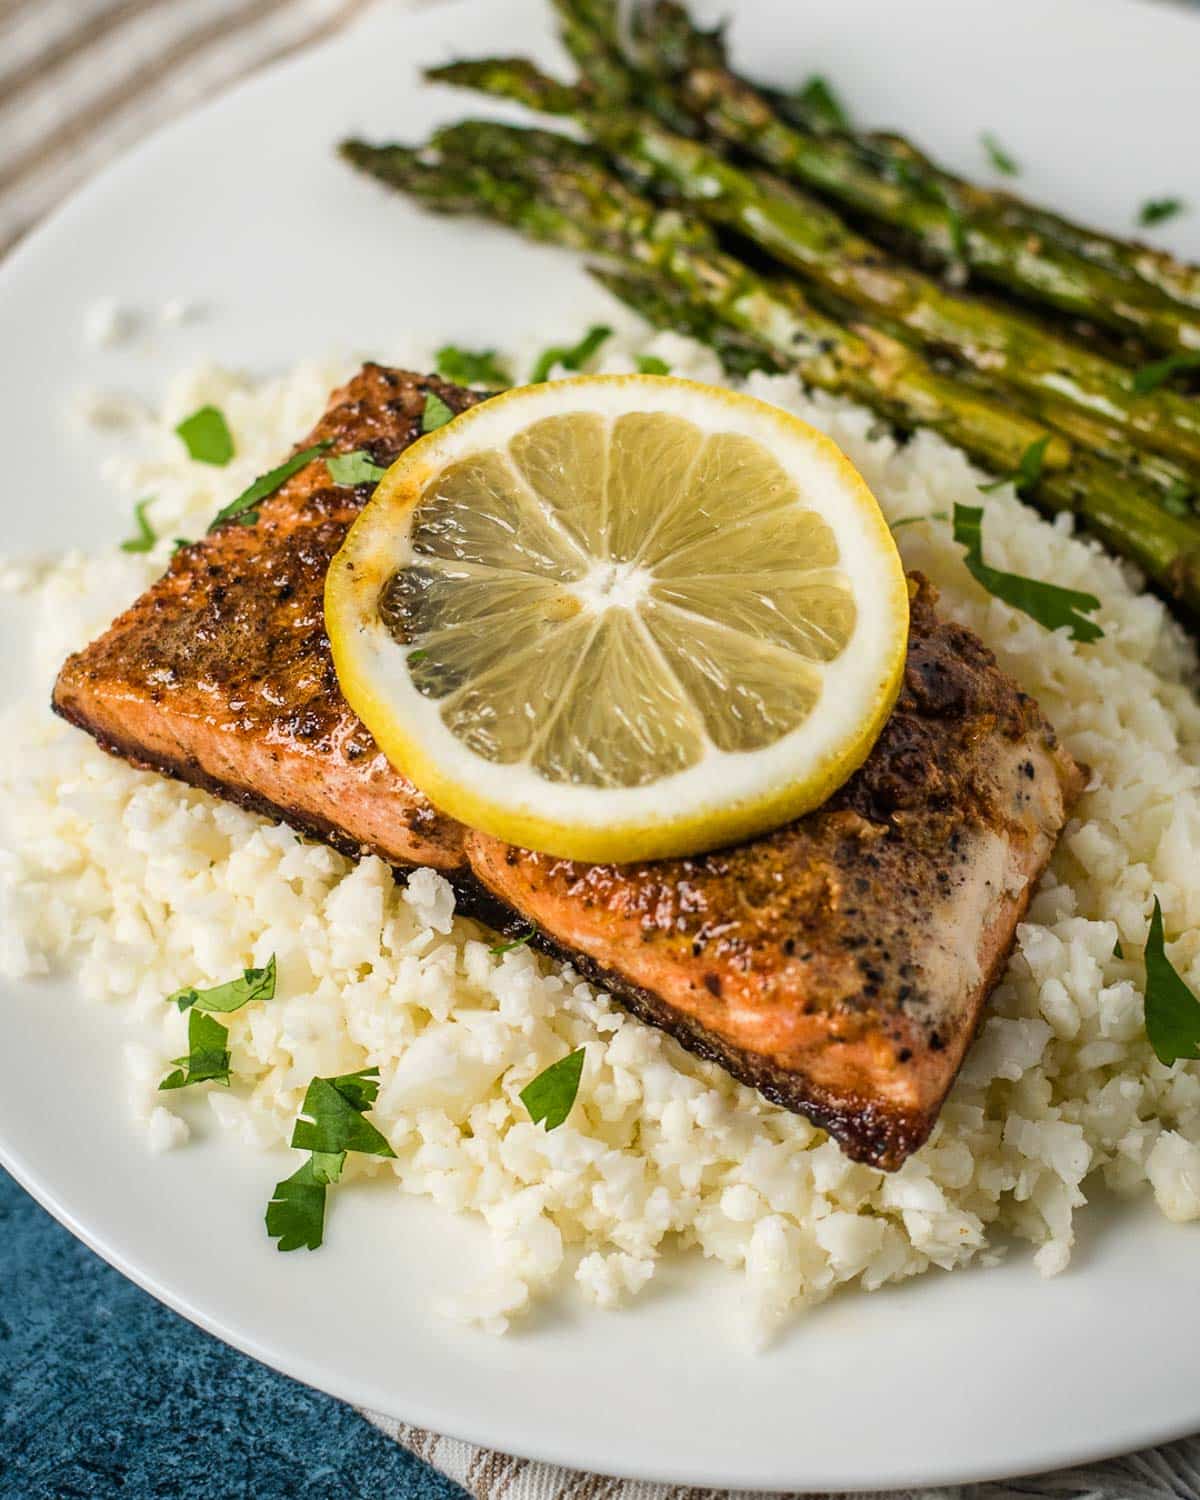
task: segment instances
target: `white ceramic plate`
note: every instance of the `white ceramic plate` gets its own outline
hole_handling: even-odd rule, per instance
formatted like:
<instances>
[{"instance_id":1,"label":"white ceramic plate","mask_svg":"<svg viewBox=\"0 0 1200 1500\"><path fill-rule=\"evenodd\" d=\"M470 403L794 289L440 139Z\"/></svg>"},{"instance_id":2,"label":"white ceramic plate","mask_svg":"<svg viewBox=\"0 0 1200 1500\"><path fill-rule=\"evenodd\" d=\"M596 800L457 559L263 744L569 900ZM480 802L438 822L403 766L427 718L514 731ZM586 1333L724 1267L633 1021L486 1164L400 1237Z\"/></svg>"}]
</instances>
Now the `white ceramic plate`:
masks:
<instances>
[{"instance_id":1,"label":"white ceramic plate","mask_svg":"<svg viewBox=\"0 0 1200 1500\"><path fill-rule=\"evenodd\" d=\"M338 1197L336 1237L317 1255L278 1256L260 1227L266 1188L291 1167L211 1138L153 1159L125 1117L118 1019L46 984L6 993L0 1060L0 1158L54 1214L115 1265L186 1316L268 1363L357 1404L518 1453L608 1472L723 1486L836 1489L956 1481L1026 1472L1156 1442L1200 1427L1200 1257L1196 1230L1173 1228L1148 1209L1087 1211L1070 1271L1044 1283L1019 1247L1004 1269L929 1276L885 1294L842 1296L797 1325L764 1354L743 1353L733 1332L737 1283L702 1266L677 1268L631 1311L604 1315L567 1302L500 1341L433 1322L429 1304L484 1268L482 1231L372 1185ZM385 357L401 335L509 345L537 328L572 334L609 305L568 256L527 246L500 230L424 218L339 166L330 148L346 132L412 137L465 110L463 97L418 86L416 66L465 52L534 50L555 60L541 0L467 0L414 17L384 6L355 33L262 77L164 133L96 181L0 268L0 431L7 460L6 552L110 539L126 519L99 495L96 444L66 434L65 406L78 385L132 388L153 399L170 371L203 355L265 371L312 353L359 350ZM1200 18L1140 0L906 0L848 0L793 9L775 0L740 0L732 38L746 65L782 83L825 70L864 117L901 126L965 172L983 171L978 132L991 129L1026 167L1022 191L1121 231L1143 198L1181 192L1200 208L1194 105L1200 66ZM206 305L206 319L158 336L157 346L96 354L82 347L83 312L101 294L151 308L180 295ZM1200 211L1170 227L1173 245L1200 260Z\"/></svg>"}]
</instances>

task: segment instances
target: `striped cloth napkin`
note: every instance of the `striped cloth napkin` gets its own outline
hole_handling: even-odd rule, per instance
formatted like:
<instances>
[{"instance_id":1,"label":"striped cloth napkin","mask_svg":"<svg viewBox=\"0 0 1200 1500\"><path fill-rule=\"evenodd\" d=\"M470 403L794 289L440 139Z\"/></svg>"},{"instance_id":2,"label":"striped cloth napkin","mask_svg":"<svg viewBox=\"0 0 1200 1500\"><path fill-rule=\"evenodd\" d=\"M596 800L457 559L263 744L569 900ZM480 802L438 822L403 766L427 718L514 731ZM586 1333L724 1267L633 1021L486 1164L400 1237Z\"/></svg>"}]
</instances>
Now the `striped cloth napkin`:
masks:
<instances>
[{"instance_id":1,"label":"striped cloth napkin","mask_svg":"<svg viewBox=\"0 0 1200 1500\"><path fill-rule=\"evenodd\" d=\"M73 189L157 126L265 64L318 41L350 23L374 3L418 5L428 0L0 0L0 255ZM717 1491L617 1480L522 1460L365 1412L379 1428L482 1500L716 1500ZM1200 1438L1089 1469L1018 1482L935 1492L945 1500L1011 1500L1036 1496L1085 1496L1103 1500L1200 1500ZM911 1493L891 1500L917 1500Z\"/></svg>"},{"instance_id":2,"label":"striped cloth napkin","mask_svg":"<svg viewBox=\"0 0 1200 1500\"><path fill-rule=\"evenodd\" d=\"M0 254L72 189L98 171L110 158L140 140L157 126L266 63L319 40L354 19L372 0L0 0Z\"/></svg>"}]
</instances>

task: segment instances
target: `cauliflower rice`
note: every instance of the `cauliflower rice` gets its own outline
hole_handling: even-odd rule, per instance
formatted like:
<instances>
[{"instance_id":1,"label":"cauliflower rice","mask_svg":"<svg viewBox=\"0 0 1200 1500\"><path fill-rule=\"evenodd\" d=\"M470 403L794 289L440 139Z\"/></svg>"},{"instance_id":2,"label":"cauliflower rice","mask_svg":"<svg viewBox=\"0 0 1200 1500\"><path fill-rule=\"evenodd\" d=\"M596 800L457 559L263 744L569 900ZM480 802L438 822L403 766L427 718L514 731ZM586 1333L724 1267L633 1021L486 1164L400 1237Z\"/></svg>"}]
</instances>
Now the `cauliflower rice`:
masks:
<instances>
[{"instance_id":1,"label":"cauliflower rice","mask_svg":"<svg viewBox=\"0 0 1200 1500\"><path fill-rule=\"evenodd\" d=\"M287 1142L308 1081L376 1065L383 1083L371 1116L397 1153L394 1163L354 1156L330 1201L328 1238L337 1245L337 1201L359 1175L394 1172L399 1189L484 1218L495 1241L495 1271L451 1310L496 1332L571 1275L584 1296L606 1307L637 1296L668 1246L691 1247L742 1274L757 1331L853 1282L868 1291L929 1269L997 1257L1007 1235L1027 1239L1043 1275L1066 1267L1089 1178L1126 1194L1149 1189L1169 1219L1200 1218L1200 1064L1160 1065L1144 1036L1141 955L1154 893L1162 903L1172 963L1200 990L1200 716L1195 648L1130 570L1073 533L1068 516L1048 523L1006 490L987 499L985 543L989 563L1098 594L1103 640L1079 645L990 597L968 576L946 519L916 520L896 532L905 561L935 579L947 613L978 631L1095 774L1018 934L1016 952L929 1144L892 1176L852 1162L823 1133L686 1053L571 972L521 948L495 956L488 931L456 914L450 885L425 869L400 886L377 858L354 863L279 826L113 759L47 712L48 685L63 656L99 632L163 567L173 536L192 535L311 424L346 367L309 365L260 384L208 367L180 378L158 416L113 400L93 401L89 418L120 427L130 449L107 476L127 499L152 491L149 518L162 541L145 557L112 550L6 569L3 584L28 595L39 684L31 701L8 707L0 769L0 815L5 827L0 973L17 980L66 969L89 997L122 1008L130 1104L151 1149L184 1146L190 1129L156 1085L186 1045L186 1018L162 999L180 986L214 984L278 954L278 997L230 1016L234 1088L199 1086L215 1125L252 1149ZM890 521L950 513L955 501L975 503L979 476L962 455L928 432L902 447L859 407L804 391L794 378L754 375L744 387L827 431L859 467ZM569 1121L551 1134L532 1124L517 1094L542 1069L577 1047L587 1047L582 1087ZM222 471L189 462L172 425L205 401L221 405L237 438L238 458ZM666 358L675 373L717 383L724 379L709 351L672 335L611 340L603 368L628 371L640 351ZM428 351L407 351L405 364L430 367Z\"/></svg>"}]
</instances>

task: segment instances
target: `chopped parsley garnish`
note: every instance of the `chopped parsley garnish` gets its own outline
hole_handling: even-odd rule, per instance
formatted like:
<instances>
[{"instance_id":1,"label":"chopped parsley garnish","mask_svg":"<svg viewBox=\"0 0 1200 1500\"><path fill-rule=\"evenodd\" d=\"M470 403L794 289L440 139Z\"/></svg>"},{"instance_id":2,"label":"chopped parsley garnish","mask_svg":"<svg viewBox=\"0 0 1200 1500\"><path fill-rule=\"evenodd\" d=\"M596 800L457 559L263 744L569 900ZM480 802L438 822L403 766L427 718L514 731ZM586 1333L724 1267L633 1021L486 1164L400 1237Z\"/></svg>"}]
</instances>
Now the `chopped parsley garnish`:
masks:
<instances>
[{"instance_id":1,"label":"chopped parsley garnish","mask_svg":"<svg viewBox=\"0 0 1200 1500\"><path fill-rule=\"evenodd\" d=\"M1145 1021L1147 1036L1159 1061L1168 1067L1180 1059L1200 1059L1200 1002L1176 971L1165 955L1163 922L1160 903L1156 895L1144 956L1146 975L1145 1000Z\"/></svg>"},{"instance_id":2,"label":"chopped parsley garnish","mask_svg":"<svg viewBox=\"0 0 1200 1500\"><path fill-rule=\"evenodd\" d=\"M369 1067L352 1074L343 1075L331 1080L315 1078L314 1083L329 1083L359 1113L364 1112L374 1104L379 1088L379 1073L377 1067ZM309 1098L307 1094L301 1115L309 1114ZM390 1149L379 1154L391 1155ZM294 1136L292 1145L298 1144ZM345 1149L362 1149L348 1147Z\"/></svg>"},{"instance_id":3,"label":"chopped parsley garnish","mask_svg":"<svg viewBox=\"0 0 1200 1500\"><path fill-rule=\"evenodd\" d=\"M314 1078L308 1088L292 1137L292 1147L310 1151L310 1158L293 1175L277 1184L265 1214L268 1235L279 1240L278 1249L286 1252L303 1246L313 1251L322 1244L327 1186L340 1180L348 1151L390 1158L396 1155L385 1138L364 1116L378 1096L378 1067L335 1078Z\"/></svg>"},{"instance_id":4,"label":"chopped parsley garnish","mask_svg":"<svg viewBox=\"0 0 1200 1500\"><path fill-rule=\"evenodd\" d=\"M497 361L497 351L493 349L478 351L467 350L448 344L437 351L436 366L439 375L460 385L491 388L512 386L512 379L506 368Z\"/></svg>"},{"instance_id":5,"label":"chopped parsley garnish","mask_svg":"<svg viewBox=\"0 0 1200 1500\"><path fill-rule=\"evenodd\" d=\"M328 1177L319 1175L320 1168L314 1158L310 1158L290 1177L278 1183L266 1211L266 1225L269 1236L278 1240L278 1249L282 1252L305 1248L316 1250L322 1243Z\"/></svg>"},{"instance_id":6,"label":"chopped parsley garnish","mask_svg":"<svg viewBox=\"0 0 1200 1500\"><path fill-rule=\"evenodd\" d=\"M137 502L134 507L134 516L138 534L121 542L121 550L128 553L144 553L150 551L157 541L157 535L147 520L145 512L153 500L154 496L148 496Z\"/></svg>"},{"instance_id":7,"label":"chopped parsley garnish","mask_svg":"<svg viewBox=\"0 0 1200 1500\"><path fill-rule=\"evenodd\" d=\"M429 654L427 650L423 648L419 648L409 652L406 659L409 664L417 664L427 659Z\"/></svg>"},{"instance_id":8,"label":"chopped parsley garnish","mask_svg":"<svg viewBox=\"0 0 1200 1500\"><path fill-rule=\"evenodd\" d=\"M1100 600L1089 594L998 570L984 563L982 555L982 528L983 508L956 504L954 508L954 540L965 548L965 565L974 578L994 596L1032 617L1050 631L1068 625L1073 639L1085 642L1100 638L1103 634L1101 627L1086 615L1100 607Z\"/></svg>"},{"instance_id":9,"label":"chopped parsley garnish","mask_svg":"<svg viewBox=\"0 0 1200 1500\"><path fill-rule=\"evenodd\" d=\"M171 555L172 557L181 550L191 545L191 541L186 538L180 538L176 537L173 542Z\"/></svg>"},{"instance_id":10,"label":"chopped parsley garnish","mask_svg":"<svg viewBox=\"0 0 1200 1500\"><path fill-rule=\"evenodd\" d=\"M584 1065L586 1049L581 1047L547 1068L521 1090L519 1097L527 1109L534 1124L545 1122L547 1133L565 1122L576 1100Z\"/></svg>"},{"instance_id":11,"label":"chopped parsley garnish","mask_svg":"<svg viewBox=\"0 0 1200 1500\"><path fill-rule=\"evenodd\" d=\"M554 366L560 365L569 370L578 371L591 359L601 346L612 335L612 329L604 325L593 325L575 346L553 346L545 350L538 359L530 376L530 385L545 382Z\"/></svg>"},{"instance_id":12,"label":"chopped parsley garnish","mask_svg":"<svg viewBox=\"0 0 1200 1500\"><path fill-rule=\"evenodd\" d=\"M243 493L219 511L207 529L210 533L223 523L232 522L242 525L254 525L258 519L257 504L275 493L288 479L326 451L331 445L330 440L324 440L294 455L278 467L257 478Z\"/></svg>"},{"instance_id":13,"label":"chopped parsley garnish","mask_svg":"<svg viewBox=\"0 0 1200 1500\"><path fill-rule=\"evenodd\" d=\"M1178 517L1188 517L1192 512L1193 488L1183 480L1176 479L1172 482L1162 497L1161 502L1162 507L1168 514Z\"/></svg>"},{"instance_id":14,"label":"chopped parsley garnish","mask_svg":"<svg viewBox=\"0 0 1200 1500\"><path fill-rule=\"evenodd\" d=\"M1142 395L1154 391L1177 374L1200 370L1200 352L1178 354L1143 366L1134 372L1131 385L1134 394Z\"/></svg>"},{"instance_id":15,"label":"chopped parsley garnish","mask_svg":"<svg viewBox=\"0 0 1200 1500\"><path fill-rule=\"evenodd\" d=\"M227 1014L255 1001L274 998L276 982L276 960L274 954L263 968L246 968L240 978L206 989L187 987L167 996L167 1003L177 1005L180 1011L189 1011L189 1056L171 1061L176 1070L159 1085L160 1089L177 1089L196 1082L215 1081L229 1085L230 1058L227 1028L212 1018L210 1012Z\"/></svg>"},{"instance_id":16,"label":"chopped parsley garnish","mask_svg":"<svg viewBox=\"0 0 1200 1500\"><path fill-rule=\"evenodd\" d=\"M454 413L448 404L433 392L427 393L420 426L423 433L429 433L445 425L453 419Z\"/></svg>"},{"instance_id":17,"label":"chopped parsley garnish","mask_svg":"<svg viewBox=\"0 0 1200 1500\"><path fill-rule=\"evenodd\" d=\"M1019 494L1038 482L1042 473L1046 449L1050 441L1050 434L1031 442L1022 454L1016 470L978 487L982 493L992 493L1008 483L1012 483Z\"/></svg>"},{"instance_id":18,"label":"chopped parsley garnish","mask_svg":"<svg viewBox=\"0 0 1200 1500\"><path fill-rule=\"evenodd\" d=\"M309 1164L314 1178L319 1182L334 1183L340 1181L345 1162L345 1152L327 1153L315 1151L311 1153Z\"/></svg>"},{"instance_id":19,"label":"chopped parsley garnish","mask_svg":"<svg viewBox=\"0 0 1200 1500\"><path fill-rule=\"evenodd\" d=\"M816 125L843 131L849 129L850 123L848 114L829 82L824 76L815 74L811 76L797 93L796 98L812 118Z\"/></svg>"},{"instance_id":20,"label":"chopped parsley garnish","mask_svg":"<svg viewBox=\"0 0 1200 1500\"><path fill-rule=\"evenodd\" d=\"M642 355L637 358L637 368L639 373L645 375L669 375L671 366L658 356L650 355Z\"/></svg>"},{"instance_id":21,"label":"chopped parsley garnish","mask_svg":"<svg viewBox=\"0 0 1200 1500\"><path fill-rule=\"evenodd\" d=\"M494 945L489 949L489 953L494 956L499 956L526 946L536 934L536 928L530 926L526 931L513 940Z\"/></svg>"},{"instance_id":22,"label":"chopped parsley garnish","mask_svg":"<svg viewBox=\"0 0 1200 1500\"><path fill-rule=\"evenodd\" d=\"M159 1085L159 1090L173 1090L203 1081L216 1081L228 1087L230 1079L230 1057L227 1028L202 1011L193 1009L189 1017L188 1030L189 1054L171 1061L175 1071L169 1074Z\"/></svg>"},{"instance_id":23,"label":"chopped parsley garnish","mask_svg":"<svg viewBox=\"0 0 1200 1500\"><path fill-rule=\"evenodd\" d=\"M378 1068L372 1068L334 1079L314 1078L308 1087L299 1118L295 1124L291 1143L294 1148L311 1151L327 1157L342 1156L351 1151L387 1157L395 1155L382 1133L365 1118L365 1112L375 1101L378 1091Z\"/></svg>"},{"instance_id":24,"label":"chopped parsley garnish","mask_svg":"<svg viewBox=\"0 0 1200 1500\"><path fill-rule=\"evenodd\" d=\"M375 463L369 453L362 449L326 458L326 466L334 483L341 486L355 486L365 483L376 483L386 472L386 468Z\"/></svg>"},{"instance_id":25,"label":"chopped parsley garnish","mask_svg":"<svg viewBox=\"0 0 1200 1500\"><path fill-rule=\"evenodd\" d=\"M1114 942L1113 957L1122 960L1124 959L1124 952L1119 938Z\"/></svg>"},{"instance_id":26,"label":"chopped parsley garnish","mask_svg":"<svg viewBox=\"0 0 1200 1500\"><path fill-rule=\"evenodd\" d=\"M181 1012L190 1009L228 1014L256 1001L273 999L276 987L276 957L273 953L264 968L244 968L241 977L207 989L184 988L167 997L167 1003L175 1003Z\"/></svg>"},{"instance_id":27,"label":"chopped parsley garnish","mask_svg":"<svg viewBox=\"0 0 1200 1500\"><path fill-rule=\"evenodd\" d=\"M968 249L966 232L957 198L949 186L942 182L936 180L930 185L935 197L940 201L944 208L954 256L959 263L966 263L968 256Z\"/></svg>"},{"instance_id":28,"label":"chopped parsley garnish","mask_svg":"<svg viewBox=\"0 0 1200 1500\"><path fill-rule=\"evenodd\" d=\"M889 523L889 527L893 532L903 527L913 524L930 521L945 521L949 519L949 513L942 511L936 511L931 513L908 516Z\"/></svg>"},{"instance_id":29,"label":"chopped parsley garnish","mask_svg":"<svg viewBox=\"0 0 1200 1500\"><path fill-rule=\"evenodd\" d=\"M1141 226L1153 226L1164 222L1182 213L1186 206L1185 202L1177 196L1146 200L1139 210L1138 221Z\"/></svg>"},{"instance_id":30,"label":"chopped parsley garnish","mask_svg":"<svg viewBox=\"0 0 1200 1500\"><path fill-rule=\"evenodd\" d=\"M1020 168L1017 162L999 143L994 135L984 132L981 136L981 142L992 166L997 171L1004 175L1013 176L1019 175Z\"/></svg>"},{"instance_id":31,"label":"chopped parsley garnish","mask_svg":"<svg viewBox=\"0 0 1200 1500\"><path fill-rule=\"evenodd\" d=\"M215 466L226 466L236 453L233 439L223 413L215 406L205 405L179 423L174 430L184 443L191 458L195 461Z\"/></svg>"}]
</instances>

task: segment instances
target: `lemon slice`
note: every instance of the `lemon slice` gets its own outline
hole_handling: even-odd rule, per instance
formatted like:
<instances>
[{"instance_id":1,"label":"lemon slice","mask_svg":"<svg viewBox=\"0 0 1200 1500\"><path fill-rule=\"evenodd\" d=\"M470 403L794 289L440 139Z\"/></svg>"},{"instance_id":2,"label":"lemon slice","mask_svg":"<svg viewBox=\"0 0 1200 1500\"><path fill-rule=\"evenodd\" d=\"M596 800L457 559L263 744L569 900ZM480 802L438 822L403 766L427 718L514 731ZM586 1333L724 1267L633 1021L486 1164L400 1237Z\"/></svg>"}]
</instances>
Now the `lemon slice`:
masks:
<instances>
[{"instance_id":1,"label":"lemon slice","mask_svg":"<svg viewBox=\"0 0 1200 1500\"><path fill-rule=\"evenodd\" d=\"M411 446L387 472L329 568L325 602L327 627L341 689L389 759L442 809L469 825L522 846L577 860L622 861L697 853L774 827L822 803L869 754L898 693L906 652L909 596L893 539L866 484L829 439L774 406L717 388L664 377L595 376L519 388L475 407Z\"/></svg>"}]
</instances>

